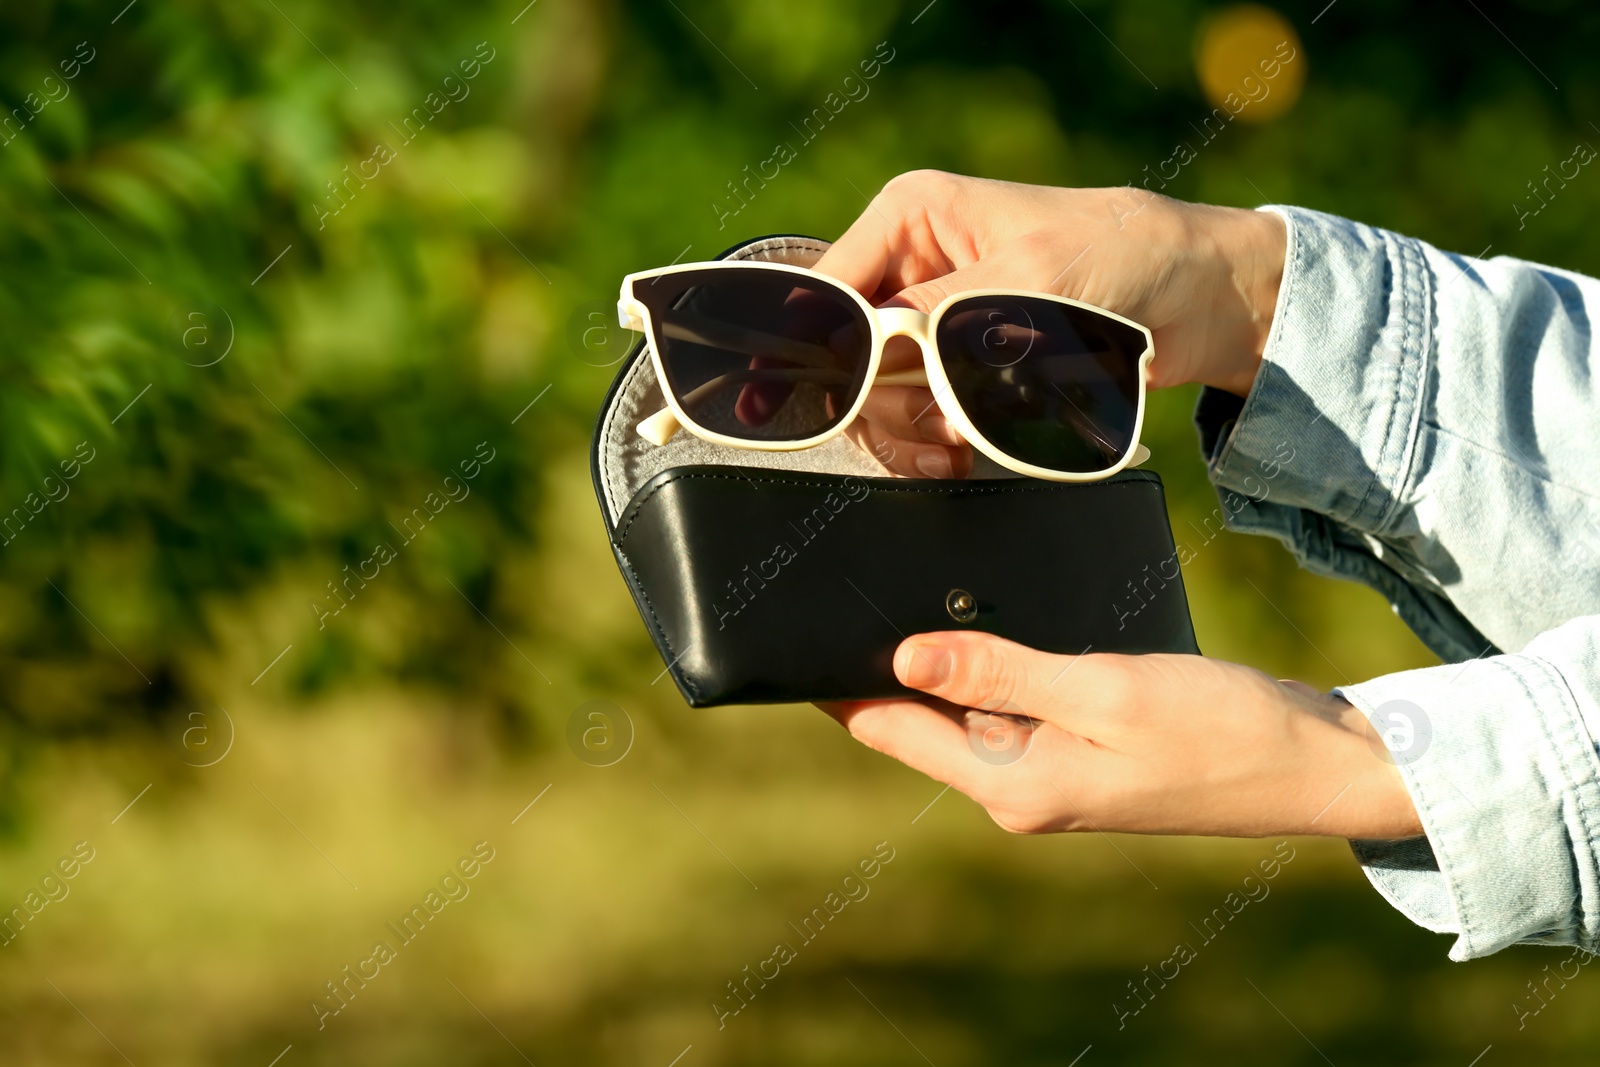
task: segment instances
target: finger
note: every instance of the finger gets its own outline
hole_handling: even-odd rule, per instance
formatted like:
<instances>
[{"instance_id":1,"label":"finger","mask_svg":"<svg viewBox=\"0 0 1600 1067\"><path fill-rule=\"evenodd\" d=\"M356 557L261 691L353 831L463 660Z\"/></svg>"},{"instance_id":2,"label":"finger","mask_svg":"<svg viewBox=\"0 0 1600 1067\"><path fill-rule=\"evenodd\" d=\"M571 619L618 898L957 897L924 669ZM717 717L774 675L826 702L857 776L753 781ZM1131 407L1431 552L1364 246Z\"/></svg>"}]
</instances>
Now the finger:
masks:
<instances>
[{"instance_id":1,"label":"finger","mask_svg":"<svg viewBox=\"0 0 1600 1067\"><path fill-rule=\"evenodd\" d=\"M901 643L894 658L895 674L904 685L957 704L989 711L1017 711L1071 729L1080 724L1084 707L1116 703L1101 692L1108 679L1099 656L1069 656L1042 652L990 634L967 630L916 635ZM1086 691L1095 697L1090 703L1082 699Z\"/></svg>"},{"instance_id":2,"label":"finger","mask_svg":"<svg viewBox=\"0 0 1600 1067\"><path fill-rule=\"evenodd\" d=\"M940 410L930 389L913 386L885 386L872 387L860 415L874 424L882 433L906 441L918 441L954 446L966 444Z\"/></svg>"},{"instance_id":3,"label":"finger","mask_svg":"<svg viewBox=\"0 0 1600 1067\"><path fill-rule=\"evenodd\" d=\"M812 267L818 272L833 277L870 299L877 293L899 252L898 246L891 242L893 227L886 227L874 212L874 207L869 205L868 209L839 237Z\"/></svg>"},{"instance_id":4,"label":"finger","mask_svg":"<svg viewBox=\"0 0 1600 1067\"><path fill-rule=\"evenodd\" d=\"M847 435L864 451L871 455L891 474L909 478L964 479L970 475L973 464L973 454L968 446L950 446L900 438L887 433L867 419L858 418L847 429Z\"/></svg>"},{"instance_id":5,"label":"finger","mask_svg":"<svg viewBox=\"0 0 1600 1067\"><path fill-rule=\"evenodd\" d=\"M883 306L911 307L928 314L949 296L979 289L1006 288L1039 291L1047 282L1037 264L1031 264L1003 251L965 267L917 281L896 293Z\"/></svg>"},{"instance_id":6,"label":"finger","mask_svg":"<svg viewBox=\"0 0 1600 1067\"><path fill-rule=\"evenodd\" d=\"M822 706L823 710L835 718L858 740L869 747L970 795L978 784L977 777L985 766L974 755L969 743L967 727L948 714L918 700L884 700Z\"/></svg>"},{"instance_id":7,"label":"finger","mask_svg":"<svg viewBox=\"0 0 1600 1067\"><path fill-rule=\"evenodd\" d=\"M880 292L894 293L906 287L949 272L958 265L944 249L940 232L941 218L935 211L948 206L953 192L971 179L918 171L892 179L814 266L818 271L839 279L870 299Z\"/></svg>"}]
</instances>

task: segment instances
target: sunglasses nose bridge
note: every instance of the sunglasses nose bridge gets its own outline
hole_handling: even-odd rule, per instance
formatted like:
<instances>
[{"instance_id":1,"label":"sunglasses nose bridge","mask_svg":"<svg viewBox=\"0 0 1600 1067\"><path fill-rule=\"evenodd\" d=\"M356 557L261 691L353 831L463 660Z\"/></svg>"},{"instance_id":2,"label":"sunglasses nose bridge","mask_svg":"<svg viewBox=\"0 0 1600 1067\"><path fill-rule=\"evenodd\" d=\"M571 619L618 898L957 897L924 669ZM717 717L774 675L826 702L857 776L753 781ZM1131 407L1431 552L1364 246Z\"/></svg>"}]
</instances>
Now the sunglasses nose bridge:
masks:
<instances>
[{"instance_id":1,"label":"sunglasses nose bridge","mask_svg":"<svg viewBox=\"0 0 1600 1067\"><path fill-rule=\"evenodd\" d=\"M926 342L929 316L912 308L891 307L876 309L877 320L884 340L897 336L907 336L919 342Z\"/></svg>"}]
</instances>

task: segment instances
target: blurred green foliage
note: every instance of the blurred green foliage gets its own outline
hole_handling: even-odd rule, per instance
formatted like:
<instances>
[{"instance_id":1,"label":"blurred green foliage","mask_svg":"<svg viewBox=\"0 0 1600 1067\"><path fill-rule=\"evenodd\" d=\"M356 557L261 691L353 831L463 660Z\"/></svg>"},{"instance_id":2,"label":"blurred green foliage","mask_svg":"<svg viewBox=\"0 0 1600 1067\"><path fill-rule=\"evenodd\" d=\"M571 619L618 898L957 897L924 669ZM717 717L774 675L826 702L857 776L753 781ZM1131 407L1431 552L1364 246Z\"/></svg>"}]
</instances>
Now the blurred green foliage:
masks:
<instances>
[{"instance_id":1,"label":"blurred green foliage","mask_svg":"<svg viewBox=\"0 0 1600 1067\"><path fill-rule=\"evenodd\" d=\"M805 709L692 713L654 680L660 668L609 560L583 465L587 436L622 336L597 349L579 340L626 271L711 255L759 232L839 233L889 176L921 166L1050 184L1121 185L1170 154L1208 111L1194 71L1195 37L1216 5L1193 0L1008 4L637 0L315 5L302 0L43 2L0 11L0 218L0 514L17 516L0 549L0 813L10 834L8 901L81 835L104 843L71 902L0 958L10 1062L121 1062L64 1002L67 996L142 1062L266 1062L287 1043L300 1062L522 1062L588 1062L705 1063L922 1062L883 1022L889 1017L937 1064L1100 1062L1467 1062L1491 1041L1513 1059L1589 1063L1599 1046L1593 990L1574 988L1532 1034L1516 1031L1510 1005L1549 957L1521 951L1459 969L1372 894L1335 846L1308 845L1275 900L1127 1035L1107 1005L1267 850L1251 843L1006 840L956 797L910 828L929 783L855 750ZM1599 10L1574 0L1475 5L1340 0L1290 9L1309 74L1298 106L1272 124L1228 127L1168 191L1224 204L1298 203L1398 229L1468 254L1512 255L1600 273L1600 179L1586 171L1525 226L1512 205L1579 140L1600 144ZM1277 545L1229 536L1203 546L1185 574L1206 651L1325 686L1431 661L1370 592L1298 574ZM451 934L322 1035L303 1005L455 856L554 781L538 853L508 853ZM908 841L875 906L724 1036L705 1005L882 837ZM1187 424L1192 392L1156 396L1149 431L1180 541L1216 507ZM769 155L883 41L894 55L855 101L724 226L728 182ZM496 457L336 618L312 609L483 443ZM586 768L561 747L568 713L595 695L621 701L640 725L637 753L613 770ZM213 770L197 770L181 731L226 706L248 739ZM345 897L309 841L358 870L364 896ZM707 840L747 863L762 891L749 895ZM1316 1041L1299 1037L1238 979L1251 978ZM95 455L68 483L58 472L83 441ZM151 793L114 827L105 822L148 782Z\"/></svg>"}]
</instances>

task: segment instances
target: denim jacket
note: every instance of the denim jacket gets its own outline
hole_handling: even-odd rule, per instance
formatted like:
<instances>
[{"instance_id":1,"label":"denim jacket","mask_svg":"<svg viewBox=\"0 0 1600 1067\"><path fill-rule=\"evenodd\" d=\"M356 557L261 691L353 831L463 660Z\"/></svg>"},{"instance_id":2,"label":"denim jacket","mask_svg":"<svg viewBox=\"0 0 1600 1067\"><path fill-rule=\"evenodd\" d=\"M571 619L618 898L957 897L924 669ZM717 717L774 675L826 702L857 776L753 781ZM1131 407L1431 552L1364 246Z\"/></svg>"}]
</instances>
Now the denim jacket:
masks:
<instances>
[{"instance_id":1,"label":"denim jacket","mask_svg":"<svg viewBox=\"0 0 1600 1067\"><path fill-rule=\"evenodd\" d=\"M1468 960L1520 942L1600 949L1600 550L1600 385L1594 377L1592 315L1600 310L1600 280L1506 257L1479 260L1447 253L1412 238L1305 209L1273 206L1290 230L1285 269L1263 363L1248 399L1203 391L1196 415L1211 474L1235 528L1278 538L1312 571L1361 581L1375 588L1446 665L1385 676L1336 689L1385 734L1427 834L1411 840L1351 842L1358 859L1377 890L1418 925L1457 936L1450 957Z\"/></svg>"}]
</instances>

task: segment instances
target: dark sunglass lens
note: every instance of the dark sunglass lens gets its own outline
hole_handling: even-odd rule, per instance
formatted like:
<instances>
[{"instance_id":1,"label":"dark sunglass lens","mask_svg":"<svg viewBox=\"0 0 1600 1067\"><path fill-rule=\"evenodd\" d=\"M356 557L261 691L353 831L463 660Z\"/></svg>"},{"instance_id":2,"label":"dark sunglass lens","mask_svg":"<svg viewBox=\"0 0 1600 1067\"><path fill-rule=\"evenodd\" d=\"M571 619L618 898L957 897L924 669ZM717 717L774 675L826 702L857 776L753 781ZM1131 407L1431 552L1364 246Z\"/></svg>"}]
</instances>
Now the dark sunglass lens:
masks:
<instances>
[{"instance_id":1,"label":"dark sunglass lens","mask_svg":"<svg viewBox=\"0 0 1600 1067\"><path fill-rule=\"evenodd\" d=\"M1046 298L977 296L954 303L940 319L935 343L957 402L980 433L1004 453L1023 462L1062 473L1095 473L1111 467L1132 449L1141 387L1139 360L1147 345L1142 331L1104 315Z\"/></svg>"},{"instance_id":2,"label":"dark sunglass lens","mask_svg":"<svg viewBox=\"0 0 1600 1067\"><path fill-rule=\"evenodd\" d=\"M634 296L649 308L653 343L658 348L667 388L699 426L723 435L750 440L797 441L831 430L843 419L862 389L870 354L871 326L859 305L829 282L783 271L753 268L684 271L634 283Z\"/></svg>"}]
</instances>

